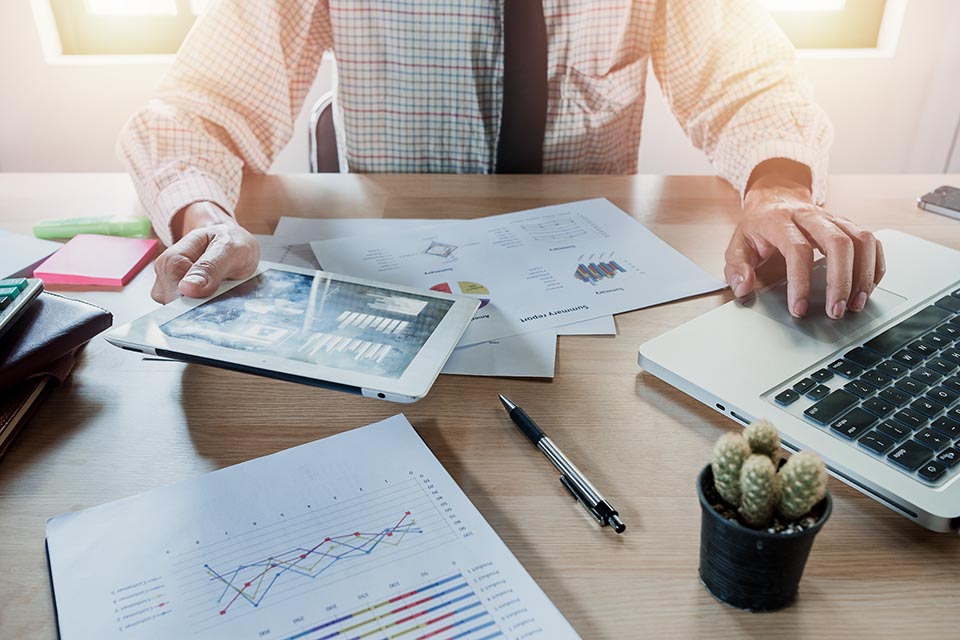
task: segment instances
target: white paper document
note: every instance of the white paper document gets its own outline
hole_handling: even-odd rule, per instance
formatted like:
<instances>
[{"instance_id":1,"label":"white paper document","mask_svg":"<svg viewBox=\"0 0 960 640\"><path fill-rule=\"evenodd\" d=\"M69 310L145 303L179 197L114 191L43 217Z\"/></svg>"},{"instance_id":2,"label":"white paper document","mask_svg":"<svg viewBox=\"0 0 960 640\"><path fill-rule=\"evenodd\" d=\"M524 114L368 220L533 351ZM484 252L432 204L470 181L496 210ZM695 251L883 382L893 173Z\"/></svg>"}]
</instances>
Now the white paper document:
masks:
<instances>
[{"instance_id":1,"label":"white paper document","mask_svg":"<svg viewBox=\"0 0 960 640\"><path fill-rule=\"evenodd\" d=\"M561 327L468 346L456 350L443 368L442 373L456 375L552 378L555 371L557 335L616 335L616 328L612 316L605 316ZM371 218L317 219L280 217L274 236L257 236L261 246L261 259L309 268L321 268L308 244L304 244L307 239L332 239L355 236L372 235L433 225L455 223L457 220ZM309 260L305 256L304 247L309 251Z\"/></svg>"},{"instance_id":2,"label":"white paper document","mask_svg":"<svg viewBox=\"0 0 960 640\"><path fill-rule=\"evenodd\" d=\"M519 639L560 640L579 637L446 472L403 415L123 500L51 519L47 525L47 542L61 638L65 639L256 639L299 640L385 638L452 640Z\"/></svg>"},{"instance_id":3,"label":"white paper document","mask_svg":"<svg viewBox=\"0 0 960 640\"><path fill-rule=\"evenodd\" d=\"M376 280L474 295L484 301L461 342L463 346L551 328L584 319L624 312L672 300L717 290L725 286L606 199L595 199L527 211L378 234L310 242L319 261L327 269Z\"/></svg>"}]
</instances>

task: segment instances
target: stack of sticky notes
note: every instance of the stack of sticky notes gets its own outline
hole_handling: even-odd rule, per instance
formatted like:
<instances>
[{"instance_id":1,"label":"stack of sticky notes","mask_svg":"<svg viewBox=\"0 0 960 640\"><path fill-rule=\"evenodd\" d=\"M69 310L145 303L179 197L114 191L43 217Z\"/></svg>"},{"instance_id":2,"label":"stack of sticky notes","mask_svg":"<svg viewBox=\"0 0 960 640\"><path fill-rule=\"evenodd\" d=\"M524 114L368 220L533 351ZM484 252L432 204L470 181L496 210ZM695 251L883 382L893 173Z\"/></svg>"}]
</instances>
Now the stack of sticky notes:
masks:
<instances>
[{"instance_id":1,"label":"stack of sticky notes","mask_svg":"<svg viewBox=\"0 0 960 640\"><path fill-rule=\"evenodd\" d=\"M57 285L119 287L126 285L155 255L158 244L156 239L140 239L99 235L80 234L74 237L34 271L34 277L41 279L45 285Z\"/></svg>"}]
</instances>

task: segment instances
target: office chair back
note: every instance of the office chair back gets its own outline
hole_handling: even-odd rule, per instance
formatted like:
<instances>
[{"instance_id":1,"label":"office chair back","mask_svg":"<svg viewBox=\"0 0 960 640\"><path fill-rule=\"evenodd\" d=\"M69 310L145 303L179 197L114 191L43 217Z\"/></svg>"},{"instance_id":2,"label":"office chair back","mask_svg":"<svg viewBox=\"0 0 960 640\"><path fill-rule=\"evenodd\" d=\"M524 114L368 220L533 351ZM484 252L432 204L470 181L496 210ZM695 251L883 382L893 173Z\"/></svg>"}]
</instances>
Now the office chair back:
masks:
<instances>
[{"instance_id":1,"label":"office chair back","mask_svg":"<svg viewBox=\"0 0 960 640\"><path fill-rule=\"evenodd\" d=\"M312 108L309 133L310 137L310 169L312 173L339 173L340 169L338 148L333 105L333 93L330 92L321 97Z\"/></svg>"}]
</instances>

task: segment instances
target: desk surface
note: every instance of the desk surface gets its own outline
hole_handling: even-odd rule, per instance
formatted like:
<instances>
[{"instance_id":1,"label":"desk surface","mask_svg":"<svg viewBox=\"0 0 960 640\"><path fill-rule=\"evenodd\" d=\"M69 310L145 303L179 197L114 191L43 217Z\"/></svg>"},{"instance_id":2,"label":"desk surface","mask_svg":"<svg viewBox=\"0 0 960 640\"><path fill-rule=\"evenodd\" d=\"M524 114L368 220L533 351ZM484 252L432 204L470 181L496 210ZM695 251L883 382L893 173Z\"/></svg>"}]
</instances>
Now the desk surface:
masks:
<instances>
[{"instance_id":1,"label":"desk surface","mask_svg":"<svg viewBox=\"0 0 960 640\"><path fill-rule=\"evenodd\" d=\"M45 519L59 513L86 508L369 423L403 410L462 488L584 638L669 637L853 637L909 635L956 637L960 547L955 536L930 533L834 480L835 514L817 539L795 604L781 613L753 616L716 603L698 582L699 507L693 483L718 435L737 425L638 369L635 356L640 343L731 299L729 291L617 316L618 337L560 337L557 374L553 382L442 376L426 400L405 407L204 367L146 360L96 339L90 344L70 381L50 397L0 465L0 638L54 638L55 630L43 543ZM721 275L723 250L737 220L740 202L727 185L713 177L345 176L250 177L244 185L238 216L253 233L271 233L279 215L314 217L473 217L592 197L606 196L711 273ZM0 174L0 228L28 232L33 221L45 217L138 212L130 182L122 175ZM916 196L944 183L960 183L960 176L851 176L832 179L829 207L873 229L893 227L960 249L960 222L917 210ZM535 455L496 401L499 391L522 403L619 508L630 528L623 538L597 528L564 492L549 464ZM151 309L149 268L121 293L73 292L113 310L119 324Z\"/></svg>"}]
</instances>

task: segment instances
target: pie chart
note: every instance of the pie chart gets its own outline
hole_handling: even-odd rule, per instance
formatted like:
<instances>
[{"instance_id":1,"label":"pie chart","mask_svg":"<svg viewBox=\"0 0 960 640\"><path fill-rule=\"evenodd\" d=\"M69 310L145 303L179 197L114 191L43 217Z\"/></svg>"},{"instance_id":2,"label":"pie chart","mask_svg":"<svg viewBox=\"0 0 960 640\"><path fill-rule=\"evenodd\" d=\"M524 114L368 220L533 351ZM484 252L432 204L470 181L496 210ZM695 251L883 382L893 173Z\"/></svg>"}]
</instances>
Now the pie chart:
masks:
<instances>
[{"instance_id":1,"label":"pie chart","mask_svg":"<svg viewBox=\"0 0 960 640\"><path fill-rule=\"evenodd\" d=\"M432 290L452 294L462 294L480 297L480 308L482 309L490 303L490 298L485 296L489 296L489 290L483 285L478 283L466 281L460 281L458 282L443 282L429 288Z\"/></svg>"}]
</instances>

